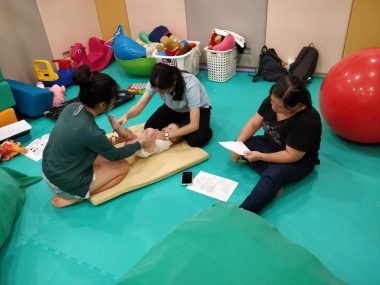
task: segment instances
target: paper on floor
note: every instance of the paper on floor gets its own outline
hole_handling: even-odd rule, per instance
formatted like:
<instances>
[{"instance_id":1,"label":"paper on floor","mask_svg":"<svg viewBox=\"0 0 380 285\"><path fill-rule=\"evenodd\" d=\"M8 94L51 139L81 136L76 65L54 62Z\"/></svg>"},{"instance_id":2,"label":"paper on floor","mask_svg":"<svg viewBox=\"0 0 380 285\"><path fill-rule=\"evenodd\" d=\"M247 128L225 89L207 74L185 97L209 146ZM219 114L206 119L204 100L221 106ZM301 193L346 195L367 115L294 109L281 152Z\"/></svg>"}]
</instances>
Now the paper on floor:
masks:
<instances>
[{"instance_id":1,"label":"paper on floor","mask_svg":"<svg viewBox=\"0 0 380 285\"><path fill-rule=\"evenodd\" d=\"M200 171L193 181L193 184L187 187L187 189L218 199L225 202L227 201L237 186L238 182L225 178L208 173Z\"/></svg>"},{"instance_id":2,"label":"paper on floor","mask_svg":"<svg viewBox=\"0 0 380 285\"><path fill-rule=\"evenodd\" d=\"M49 138L49 134L45 134L47 135L44 135L39 139L34 140L33 142L26 147L28 150L28 152L24 154L26 156L30 158L35 161L38 161L42 159L43 152L45 147L47 143Z\"/></svg>"}]
</instances>

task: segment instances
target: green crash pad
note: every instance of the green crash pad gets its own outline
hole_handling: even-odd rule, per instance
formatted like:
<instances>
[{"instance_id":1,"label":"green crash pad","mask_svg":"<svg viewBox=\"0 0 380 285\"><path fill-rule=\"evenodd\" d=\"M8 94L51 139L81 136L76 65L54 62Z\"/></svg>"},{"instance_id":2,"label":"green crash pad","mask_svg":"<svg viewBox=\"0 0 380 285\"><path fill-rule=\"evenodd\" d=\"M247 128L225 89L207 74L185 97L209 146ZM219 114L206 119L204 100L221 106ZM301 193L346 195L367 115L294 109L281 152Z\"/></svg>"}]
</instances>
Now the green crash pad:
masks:
<instances>
[{"instance_id":1,"label":"green crash pad","mask_svg":"<svg viewBox=\"0 0 380 285\"><path fill-rule=\"evenodd\" d=\"M10 88L10 87L6 81L4 79L1 68L0 71L0 112L5 110L15 105L15 100Z\"/></svg>"},{"instance_id":2,"label":"green crash pad","mask_svg":"<svg viewBox=\"0 0 380 285\"><path fill-rule=\"evenodd\" d=\"M264 220L258 216L232 205L217 203L212 207L181 224L150 250L143 259L127 272L117 284L126 284L130 285L143 284L174 284L189 285L200 284L204 285L219 284L233 285L244 284L268 284L272 285L301 284L313 285L328 284L345 284L325 268L317 258L300 246L290 241Z\"/></svg>"},{"instance_id":3,"label":"green crash pad","mask_svg":"<svg viewBox=\"0 0 380 285\"><path fill-rule=\"evenodd\" d=\"M0 167L0 236L0 248L4 242L7 238L12 228L13 224L17 217L24 203L25 199L25 188L37 182L43 178L39 177L32 177L6 167Z\"/></svg>"}]
</instances>

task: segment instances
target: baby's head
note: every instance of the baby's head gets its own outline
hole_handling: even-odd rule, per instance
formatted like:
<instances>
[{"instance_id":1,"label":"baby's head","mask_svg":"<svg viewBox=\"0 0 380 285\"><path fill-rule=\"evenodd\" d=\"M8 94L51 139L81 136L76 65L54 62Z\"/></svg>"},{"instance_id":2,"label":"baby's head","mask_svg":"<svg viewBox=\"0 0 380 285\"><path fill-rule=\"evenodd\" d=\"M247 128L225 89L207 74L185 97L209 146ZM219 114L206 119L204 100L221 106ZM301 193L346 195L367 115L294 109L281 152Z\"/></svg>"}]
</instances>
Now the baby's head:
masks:
<instances>
[{"instance_id":1,"label":"baby's head","mask_svg":"<svg viewBox=\"0 0 380 285\"><path fill-rule=\"evenodd\" d=\"M168 125L162 129L162 131L167 132L174 131L180 128L179 127L177 124L173 123L172 123Z\"/></svg>"},{"instance_id":2,"label":"baby's head","mask_svg":"<svg viewBox=\"0 0 380 285\"><path fill-rule=\"evenodd\" d=\"M172 123L168 125L161 130L164 132L169 132L174 131L180 128L177 124L173 123ZM173 137L175 138L170 138L171 142L175 144L176 143L178 143L182 141L182 137Z\"/></svg>"}]
</instances>

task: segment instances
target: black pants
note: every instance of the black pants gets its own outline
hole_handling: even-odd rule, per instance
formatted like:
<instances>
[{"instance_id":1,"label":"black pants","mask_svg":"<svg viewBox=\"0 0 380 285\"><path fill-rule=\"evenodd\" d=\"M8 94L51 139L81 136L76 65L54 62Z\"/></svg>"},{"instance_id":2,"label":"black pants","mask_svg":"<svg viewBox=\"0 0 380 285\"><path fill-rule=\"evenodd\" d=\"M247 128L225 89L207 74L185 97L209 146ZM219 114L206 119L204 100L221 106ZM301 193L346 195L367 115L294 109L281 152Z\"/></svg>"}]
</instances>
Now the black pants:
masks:
<instances>
[{"instance_id":1,"label":"black pants","mask_svg":"<svg viewBox=\"0 0 380 285\"><path fill-rule=\"evenodd\" d=\"M272 163L261 161L248 162L248 164L254 171L258 173L261 177L247 198L243 202L240 207L253 212L258 213L268 204L273 200L282 186L299 181L308 175L313 169L315 165L315 162L309 158L305 157L300 160L292 163ZM244 143L251 150L256 150L265 153L275 152L275 150L263 136L254 136Z\"/></svg>"},{"instance_id":2,"label":"black pants","mask_svg":"<svg viewBox=\"0 0 380 285\"><path fill-rule=\"evenodd\" d=\"M190 112L181 113L173 110L164 104L157 109L147 121L144 128L150 128L161 129L165 127L171 123L175 123L184 126L190 122ZM210 127L210 123L211 107L207 108L200 108L200 116L199 129L193 133L187 134L184 138L190 146L197 147L201 147L205 145L211 138L213 134Z\"/></svg>"}]
</instances>

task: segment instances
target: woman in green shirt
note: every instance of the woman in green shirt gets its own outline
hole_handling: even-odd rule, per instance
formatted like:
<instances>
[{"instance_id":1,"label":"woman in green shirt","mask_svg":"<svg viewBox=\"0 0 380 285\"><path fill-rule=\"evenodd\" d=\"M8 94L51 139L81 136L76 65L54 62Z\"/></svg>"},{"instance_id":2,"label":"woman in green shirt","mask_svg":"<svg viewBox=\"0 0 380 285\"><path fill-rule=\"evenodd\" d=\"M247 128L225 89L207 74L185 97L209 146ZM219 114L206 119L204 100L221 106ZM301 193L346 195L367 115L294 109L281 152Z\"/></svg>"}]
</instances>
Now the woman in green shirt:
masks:
<instances>
[{"instance_id":1,"label":"woman in green shirt","mask_svg":"<svg viewBox=\"0 0 380 285\"><path fill-rule=\"evenodd\" d=\"M100 129L94 120L97 116L108 111L113 107L117 97L118 89L117 83L108 75L96 72L91 73L88 66L84 65L75 72L73 78L74 83L80 86L79 96L80 102L71 104L62 111L51 134L43 155L42 167L44 176L49 186L54 193L52 204L59 208L68 206L82 201L92 195L108 189L121 182L127 174L129 167L125 158L132 155L143 146L151 144L154 138L147 135L143 136L135 143L116 148L107 137L104 130Z\"/></svg>"}]
</instances>

